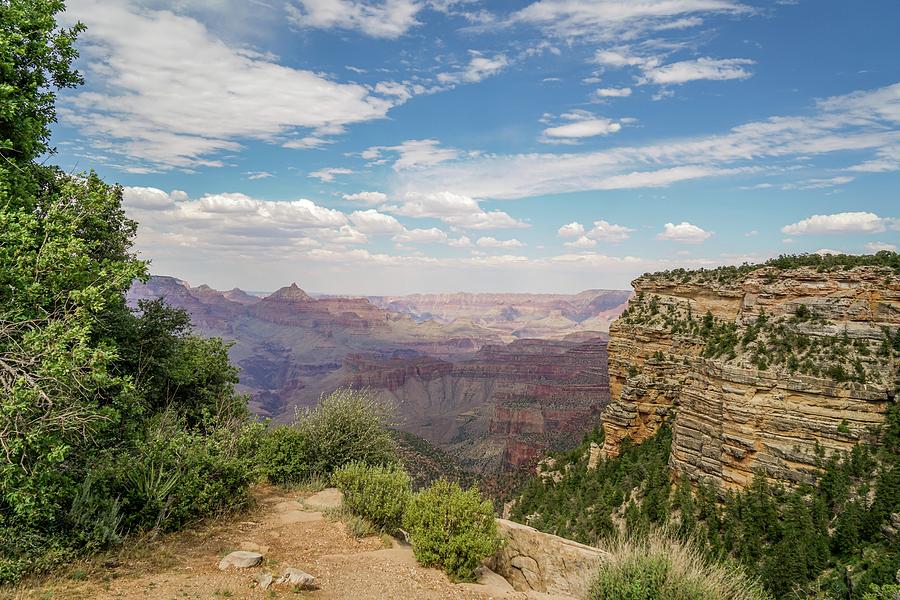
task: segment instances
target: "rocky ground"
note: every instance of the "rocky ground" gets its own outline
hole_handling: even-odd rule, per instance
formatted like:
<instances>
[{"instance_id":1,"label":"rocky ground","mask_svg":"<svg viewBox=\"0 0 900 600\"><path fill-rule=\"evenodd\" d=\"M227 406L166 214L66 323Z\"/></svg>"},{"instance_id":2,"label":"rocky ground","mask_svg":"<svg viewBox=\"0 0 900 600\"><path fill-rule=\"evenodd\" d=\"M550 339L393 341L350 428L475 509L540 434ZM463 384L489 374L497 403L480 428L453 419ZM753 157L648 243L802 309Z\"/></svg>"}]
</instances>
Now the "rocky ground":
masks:
<instances>
[{"instance_id":1,"label":"rocky ground","mask_svg":"<svg viewBox=\"0 0 900 600\"><path fill-rule=\"evenodd\" d=\"M131 599L136 600L197 598L210 599L308 598L313 599L445 599L474 600L526 598L525 594L515 593L506 581L490 572L477 584L453 584L440 570L418 567L409 546L387 537L354 538L342 522L330 519L325 513L341 501L334 490L311 495L270 487L256 489L257 508L245 514L139 544L127 544L121 555L75 564L64 573L45 580L32 581L15 591L0 592L0 598L27 600ZM237 549L263 554L262 564L251 568L219 570L219 561ZM315 589L303 589L291 584L276 583L287 568L299 569L316 577ZM259 582L268 574L274 575L274 583L264 590Z\"/></svg>"}]
</instances>

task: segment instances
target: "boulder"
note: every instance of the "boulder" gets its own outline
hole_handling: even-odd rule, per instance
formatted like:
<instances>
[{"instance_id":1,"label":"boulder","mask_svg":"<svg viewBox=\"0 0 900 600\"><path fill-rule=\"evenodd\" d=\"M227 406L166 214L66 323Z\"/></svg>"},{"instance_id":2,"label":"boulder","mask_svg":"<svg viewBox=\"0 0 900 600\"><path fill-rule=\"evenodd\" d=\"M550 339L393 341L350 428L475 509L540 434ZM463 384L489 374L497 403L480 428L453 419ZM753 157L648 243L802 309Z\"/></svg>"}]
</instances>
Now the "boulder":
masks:
<instances>
[{"instance_id":1,"label":"boulder","mask_svg":"<svg viewBox=\"0 0 900 600\"><path fill-rule=\"evenodd\" d=\"M230 567L241 568L250 568L260 565L263 559L263 555L257 552L245 551L235 551L222 558L218 565L219 570L225 570Z\"/></svg>"},{"instance_id":2,"label":"boulder","mask_svg":"<svg viewBox=\"0 0 900 600\"><path fill-rule=\"evenodd\" d=\"M315 587L315 577L299 569L291 567L286 568L278 582L281 585L291 585L301 589L311 589Z\"/></svg>"},{"instance_id":3,"label":"boulder","mask_svg":"<svg viewBox=\"0 0 900 600\"><path fill-rule=\"evenodd\" d=\"M274 579L272 575L267 573L260 575L257 579L259 589L265 590L269 588L272 584Z\"/></svg>"},{"instance_id":4,"label":"boulder","mask_svg":"<svg viewBox=\"0 0 900 600\"><path fill-rule=\"evenodd\" d=\"M606 555L602 550L542 532L530 527L503 519L497 519L498 530L504 542L500 550L489 562L489 567L508 581L515 590L522 592L539 592L561 597L586 598L589 585L600 563Z\"/></svg>"}]
</instances>

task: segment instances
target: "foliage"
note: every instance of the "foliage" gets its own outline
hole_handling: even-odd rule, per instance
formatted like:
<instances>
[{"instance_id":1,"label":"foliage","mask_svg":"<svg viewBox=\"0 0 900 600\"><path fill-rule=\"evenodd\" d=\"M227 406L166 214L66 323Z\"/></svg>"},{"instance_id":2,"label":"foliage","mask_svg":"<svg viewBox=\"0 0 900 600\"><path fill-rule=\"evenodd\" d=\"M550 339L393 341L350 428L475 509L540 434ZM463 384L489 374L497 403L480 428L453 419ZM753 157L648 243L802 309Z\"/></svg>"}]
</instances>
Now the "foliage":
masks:
<instances>
[{"instance_id":1,"label":"foliage","mask_svg":"<svg viewBox=\"0 0 900 600\"><path fill-rule=\"evenodd\" d=\"M641 445L623 444L620 456L600 461L595 471L586 470L587 445L600 436L593 433L576 451L556 457L556 468L565 475L558 481L533 477L521 491L512 517L546 531L588 543L613 539L622 531L633 535L648 531L653 524L664 524L682 539L691 539L710 560L734 560L756 576L775 598L809 597L817 590L829 598L861 599L870 585L891 585L900 566L900 536L888 537L891 517L900 511L900 406L896 401L888 405L877 446L856 445L851 451L821 458L821 473L815 485L799 485L790 489L768 483L765 477L757 476L746 490L723 493L703 484L692 484L685 478L672 487L666 478L669 434L663 429Z\"/></svg>"},{"instance_id":2,"label":"foliage","mask_svg":"<svg viewBox=\"0 0 900 600\"><path fill-rule=\"evenodd\" d=\"M452 579L462 581L474 580L474 571L483 559L493 554L499 547L499 538L492 505L474 487L464 491L458 484L441 479L435 482L429 487L414 494L409 501L404 517L404 528L408 531L414 554L419 563L425 566L435 566L443 568Z\"/></svg>"},{"instance_id":3,"label":"foliage","mask_svg":"<svg viewBox=\"0 0 900 600\"><path fill-rule=\"evenodd\" d=\"M645 529L652 524L663 524L669 511L670 485L668 471L668 457L671 444L671 430L665 426L646 442L636 445L627 440L622 444L619 457L600 460L595 469L589 470L585 459L591 443L603 444L603 432L599 429L587 437L579 447L567 453L555 455L555 469L565 474L561 480L533 478L524 486L511 513L511 518L545 531L590 544L615 532L614 521L624 517L629 506L628 516L635 529ZM646 500L638 504L629 502L635 494L640 494Z\"/></svg>"},{"instance_id":4,"label":"foliage","mask_svg":"<svg viewBox=\"0 0 900 600\"><path fill-rule=\"evenodd\" d=\"M262 471L272 483L295 484L316 476L328 477L338 468L353 461L374 465L383 465L396 462L397 446L388 428L392 423L391 408L377 402L371 393L364 390L340 389L321 399L315 408L298 411L295 424L278 427L262 442L259 459Z\"/></svg>"},{"instance_id":5,"label":"foliage","mask_svg":"<svg viewBox=\"0 0 900 600\"><path fill-rule=\"evenodd\" d=\"M332 477L333 484L343 492L345 506L353 513L369 521L383 531L391 533L401 528L403 515L411 494L410 477L399 465L371 466L356 461L345 465L336 470Z\"/></svg>"},{"instance_id":6,"label":"foliage","mask_svg":"<svg viewBox=\"0 0 900 600\"><path fill-rule=\"evenodd\" d=\"M236 370L228 363L226 343L192 336L187 315L158 303L142 303L135 312L125 304L125 293L135 279L146 277L146 266L130 250L137 224L127 218L122 207L122 188L105 183L93 173L72 176L38 162L39 155L49 152L49 127L56 120L55 90L80 83L80 75L70 67L76 55L73 42L83 27L59 28L54 17L65 8L60 0L7 0L0 2L0 584L53 567L61 561L115 544L132 531L176 528L198 518L247 503L247 487L257 472L252 462L263 428L247 422L245 399L235 394Z\"/></svg>"},{"instance_id":7,"label":"foliage","mask_svg":"<svg viewBox=\"0 0 900 600\"><path fill-rule=\"evenodd\" d=\"M727 561L719 562L710 560L692 543L658 531L632 537L617 536L599 545L607 554L594 578L590 591L590 600L764 600L770 598L757 581L747 576L741 568Z\"/></svg>"}]
</instances>

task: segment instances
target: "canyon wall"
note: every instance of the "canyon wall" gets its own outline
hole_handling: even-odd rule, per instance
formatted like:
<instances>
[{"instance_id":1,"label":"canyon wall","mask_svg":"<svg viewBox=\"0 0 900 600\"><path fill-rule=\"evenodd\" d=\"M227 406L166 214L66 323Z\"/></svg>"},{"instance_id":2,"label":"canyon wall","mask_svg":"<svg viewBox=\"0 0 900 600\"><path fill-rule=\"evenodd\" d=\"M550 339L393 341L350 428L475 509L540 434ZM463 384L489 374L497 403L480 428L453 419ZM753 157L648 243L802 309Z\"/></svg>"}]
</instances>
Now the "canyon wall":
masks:
<instances>
[{"instance_id":1,"label":"canyon wall","mask_svg":"<svg viewBox=\"0 0 900 600\"><path fill-rule=\"evenodd\" d=\"M711 482L723 490L747 486L758 471L770 479L789 483L813 480L819 456L847 450L860 441L872 441L888 402L895 401L900 360L900 278L889 268L861 267L825 272L809 267L786 269L767 267L752 270L728 268L711 271L663 273L643 276L632 283L637 294L628 309L610 328L609 373L612 399L602 418L606 435L603 453L615 456L624 437L642 442L667 422L671 424L673 437L670 465L676 476L685 475L695 482Z\"/></svg>"},{"instance_id":2,"label":"canyon wall","mask_svg":"<svg viewBox=\"0 0 900 600\"><path fill-rule=\"evenodd\" d=\"M448 452L471 470L487 474L531 463L544 451L571 448L594 426L609 397L606 369L606 334L591 327L602 326L622 310L630 292L595 290L573 295L519 294L459 294L381 299L384 308L369 299L310 295L294 283L261 299L236 289L223 293L206 286L195 287L172 277L152 277L146 284L136 283L128 295L131 303L159 298L188 311L199 334L219 336L233 343L229 357L240 369L239 391L250 395L251 411L284 423L294 419L295 409L315 405L321 396L341 387L367 388L398 406L403 428ZM521 339L528 330L546 333L546 339Z\"/></svg>"}]
</instances>

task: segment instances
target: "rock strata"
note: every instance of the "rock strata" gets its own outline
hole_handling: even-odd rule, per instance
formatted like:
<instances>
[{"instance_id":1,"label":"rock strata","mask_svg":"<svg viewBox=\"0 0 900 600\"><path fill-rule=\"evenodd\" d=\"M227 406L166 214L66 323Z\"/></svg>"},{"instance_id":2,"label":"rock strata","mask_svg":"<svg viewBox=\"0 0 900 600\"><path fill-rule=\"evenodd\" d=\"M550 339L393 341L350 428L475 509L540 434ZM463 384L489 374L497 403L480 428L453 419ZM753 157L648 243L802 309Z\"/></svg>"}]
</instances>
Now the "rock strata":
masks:
<instances>
[{"instance_id":1,"label":"rock strata","mask_svg":"<svg viewBox=\"0 0 900 600\"><path fill-rule=\"evenodd\" d=\"M765 267L731 278L668 273L643 276L633 282L636 295L629 310L611 328L608 347L611 402L601 417L606 434L603 455L616 455L624 437L639 442L653 435L665 421L671 423L673 438L670 464L675 476L687 475L694 482L708 481L723 490L748 486L756 472L763 472L770 480L793 483L813 480L820 455L847 450L860 441L871 441L888 403L894 400L900 354L890 344L900 325L900 279L888 268L864 267L824 273L808 267L784 270Z\"/></svg>"}]
</instances>

